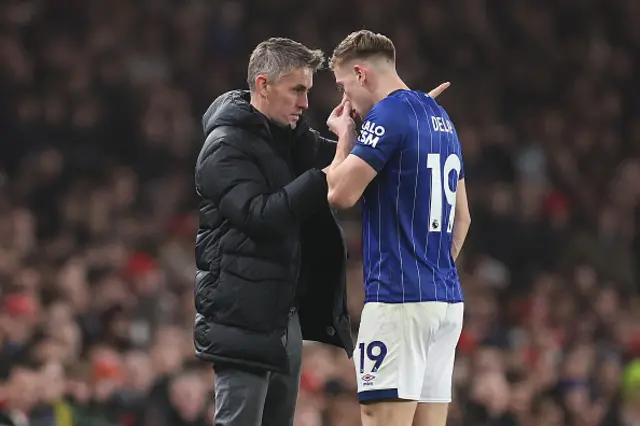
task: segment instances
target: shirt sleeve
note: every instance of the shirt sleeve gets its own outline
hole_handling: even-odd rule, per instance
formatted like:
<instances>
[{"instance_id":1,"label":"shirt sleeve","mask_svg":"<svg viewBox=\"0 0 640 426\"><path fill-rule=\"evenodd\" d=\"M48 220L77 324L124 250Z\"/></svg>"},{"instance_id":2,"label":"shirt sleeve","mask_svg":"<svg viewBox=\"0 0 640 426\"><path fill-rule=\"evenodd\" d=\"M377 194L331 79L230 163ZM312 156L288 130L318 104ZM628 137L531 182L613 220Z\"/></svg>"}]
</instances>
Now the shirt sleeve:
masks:
<instances>
[{"instance_id":1,"label":"shirt sleeve","mask_svg":"<svg viewBox=\"0 0 640 426\"><path fill-rule=\"evenodd\" d=\"M376 172L380 171L396 151L401 148L408 128L408 118L403 100L395 98L387 98L375 105L365 118L359 136L351 154L358 156L370 165Z\"/></svg>"},{"instance_id":2,"label":"shirt sleeve","mask_svg":"<svg viewBox=\"0 0 640 426\"><path fill-rule=\"evenodd\" d=\"M253 159L230 144L221 140L214 143L214 147L197 161L195 177L196 187L201 196L212 201L225 219L251 237L279 237L286 233L292 223L302 223L327 205L327 188L326 175L319 170L311 169L303 173L290 183L275 191L270 189L262 172Z\"/></svg>"}]
</instances>

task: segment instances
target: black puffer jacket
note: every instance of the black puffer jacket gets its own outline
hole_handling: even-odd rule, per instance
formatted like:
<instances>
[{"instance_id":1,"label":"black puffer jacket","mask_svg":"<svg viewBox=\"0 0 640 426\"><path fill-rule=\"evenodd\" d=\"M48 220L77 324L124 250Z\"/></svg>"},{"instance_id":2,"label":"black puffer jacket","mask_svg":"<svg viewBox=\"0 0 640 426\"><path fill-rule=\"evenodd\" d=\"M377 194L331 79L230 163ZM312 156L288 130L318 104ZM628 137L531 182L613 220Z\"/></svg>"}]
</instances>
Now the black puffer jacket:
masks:
<instances>
[{"instance_id":1,"label":"black puffer jacket","mask_svg":"<svg viewBox=\"0 0 640 426\"><path fill-rule=\"evenodd\" d=\"M233 91L222 95L213 102L203 118L206 139L197 161L195 177L197 191L202 197L196 246L195 302L197 311L194 336L197 357L205 360L287 373L289 365L285 349L287 323L292 309L298 309L304 338L344 348L350 357L354 349L346 303L346 251L342 233L327 203L327 187L325 175L320 169L329 164L335 152L335 144L321 137L301 120L295 130L277 128L250 105L248 91Z\"/></svg>"}]
</instances>

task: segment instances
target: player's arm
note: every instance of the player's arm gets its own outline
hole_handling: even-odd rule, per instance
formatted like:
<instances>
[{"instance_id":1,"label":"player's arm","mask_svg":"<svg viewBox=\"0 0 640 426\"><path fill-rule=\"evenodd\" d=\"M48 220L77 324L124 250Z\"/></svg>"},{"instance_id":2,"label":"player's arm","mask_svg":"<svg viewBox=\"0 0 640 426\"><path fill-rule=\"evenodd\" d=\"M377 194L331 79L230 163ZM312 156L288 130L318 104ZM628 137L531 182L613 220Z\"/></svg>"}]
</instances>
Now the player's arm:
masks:
<instances>
[{"instance_id":1,"label":"player's arm","mask_svg":"<svg viewBox=\"0 0 640 426\"><path fill-rule=\"evenodd\" d=\"M377 171L368 163L357 155L344 153L339 153L327 174L328 189L328 201L331 206L338 209L347 209L355 205L362 195L366 187L377 175Z\"/></svg>"},{"instance_id":2,"label":"player's arm","mask_svg":"<svg viewBox=\"0 0 640 426\"><path fill-rule=\"evenodd\" d=\"M452 246L451 250L454 261L456 260L462 248L470 227L471 222L471 218L464 177L458 181L456 196L455 216L453 229Z\"/></svg>"},{"instance_id":3,"label":"player's arm","mask_svg":"<svg viewBox=\"0 0 640 426\"><path fill-rule=\"evenodd\" d=\"M402 143L407 126L407 116L404 112L404 101L395 98L391 98L383 101L374 107L365 118L361 132L349 153L349 147L354 143L346 138L355 138L355 134L351 132L339 132L338 149L332 163L327 172L328 194L328 199L331 206L340 209L346 209L355 205L368 185L382 169L389 159Z\"/></svg>"}]
</instances>

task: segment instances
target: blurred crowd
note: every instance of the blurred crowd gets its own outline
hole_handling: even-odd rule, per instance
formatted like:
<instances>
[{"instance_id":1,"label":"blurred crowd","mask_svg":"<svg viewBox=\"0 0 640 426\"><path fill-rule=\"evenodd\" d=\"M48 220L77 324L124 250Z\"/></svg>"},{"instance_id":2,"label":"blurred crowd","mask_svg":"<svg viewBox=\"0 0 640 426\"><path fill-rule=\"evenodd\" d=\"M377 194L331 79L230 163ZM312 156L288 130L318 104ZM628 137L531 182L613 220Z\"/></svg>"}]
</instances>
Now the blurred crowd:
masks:
<instances>
[{"instance_id":1,"label":"blurred crowd","mask_svg":"<svg viewBox=\"0 0 640 426\"><path fill-rule=\"evenodd\" d=\"M633 78L640 74L640 3L636 0L569 0L542 3L534 0L369 1L217 0L4 0L0 8L0 425L39 426L196 426L212 424L212 368L195 359L192 344L194 253L197 201L192 179L195 156L202 141L201 117L211 100L228 89L246 87L246 66L251 48L269 36L287 36L328 53L350 31L364 27L385 33L396 42L400 73L413 88L428 90L445 80L453 84L439 99L456 124L463 146L473 223L459 266L466 297L466 324L460 340L449 426L640 426L640 87ZM322 345L307 345L295 426L356 426L360 424L352 363L342 353ZM352 255L349 271L350 309L356 334L363 300L359 215L356 209L341 216ZM316 78L308 117L325 134L324 120L339 99L330 72L321 72Z\"/></svg>"}]
</instances>

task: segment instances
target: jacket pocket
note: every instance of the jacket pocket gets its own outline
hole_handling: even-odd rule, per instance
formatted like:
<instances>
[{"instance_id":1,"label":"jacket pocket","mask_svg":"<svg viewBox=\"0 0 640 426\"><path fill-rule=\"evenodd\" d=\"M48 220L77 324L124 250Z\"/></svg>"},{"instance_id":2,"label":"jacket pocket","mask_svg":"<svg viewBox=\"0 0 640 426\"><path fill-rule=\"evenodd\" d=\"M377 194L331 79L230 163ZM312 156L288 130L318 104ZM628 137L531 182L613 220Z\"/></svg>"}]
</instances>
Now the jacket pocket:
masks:
<instances>
[{"instance_id":1,"label":"jacket pocket","mask_svg":"<svg viewBox=\"0 0 640 426\"><path fill-rule=\"evenodd\" d=\"M222 258L220 277L215 293L216 313L216 319L221 323L249 330L266 332L286 326L288 310L292 299L295 286L288 268L265 259L226 254Z\"/></svg>"}]
</instances>

